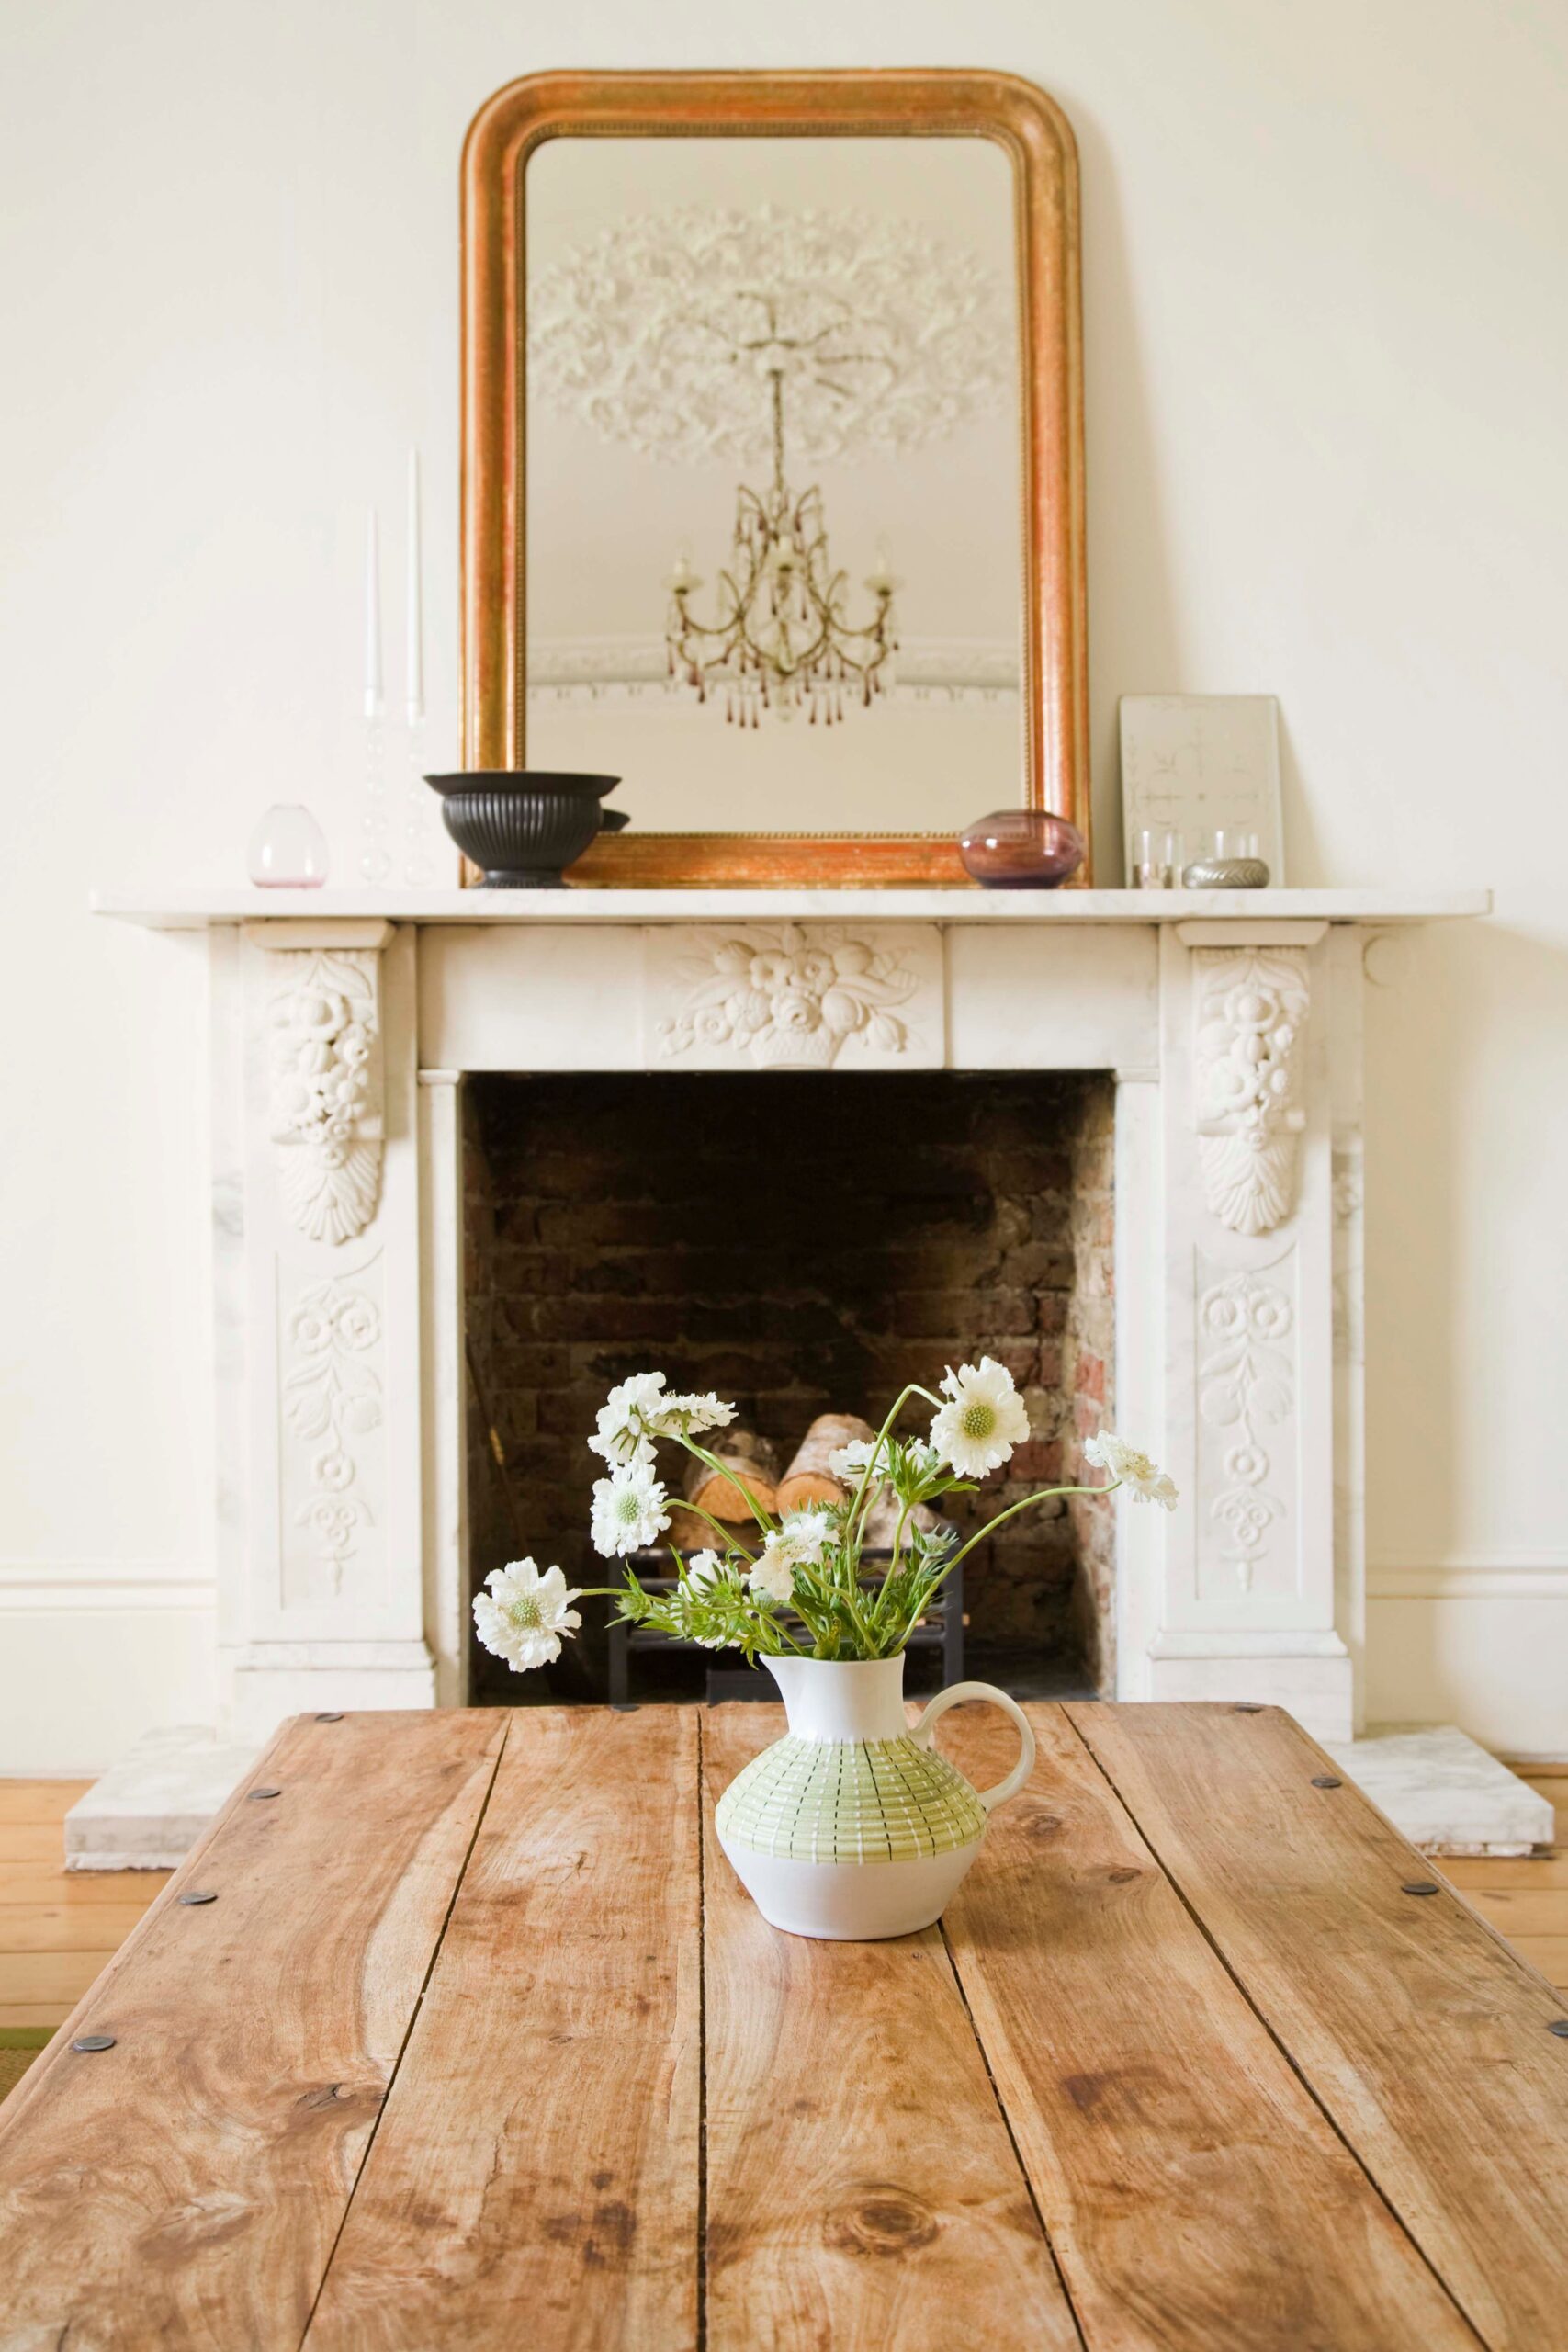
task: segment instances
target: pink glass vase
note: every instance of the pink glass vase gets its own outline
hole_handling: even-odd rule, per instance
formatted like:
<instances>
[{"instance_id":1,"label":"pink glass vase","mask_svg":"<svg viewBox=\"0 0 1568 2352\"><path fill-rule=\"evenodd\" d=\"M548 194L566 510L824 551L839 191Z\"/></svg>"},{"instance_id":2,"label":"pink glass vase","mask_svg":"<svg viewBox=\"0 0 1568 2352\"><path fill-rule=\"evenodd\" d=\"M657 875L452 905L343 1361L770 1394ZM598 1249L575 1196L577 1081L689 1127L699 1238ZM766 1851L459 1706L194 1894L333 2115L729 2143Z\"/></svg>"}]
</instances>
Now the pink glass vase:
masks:
<instances>
[{"instance_id":1,"label":"pink glass vase","mask_svg":"<svg viewBox=\"0 0 1568 2352\"><path fill-rule=\"evenodd\" d=\"M1052 888L1066 881L1082 865L1086 848L1081 834L1066 819L1045 811L1018 808L995 811L967 826L957 842L962 861L971 876L987 888Z\"/></svg>"}]
</instances>

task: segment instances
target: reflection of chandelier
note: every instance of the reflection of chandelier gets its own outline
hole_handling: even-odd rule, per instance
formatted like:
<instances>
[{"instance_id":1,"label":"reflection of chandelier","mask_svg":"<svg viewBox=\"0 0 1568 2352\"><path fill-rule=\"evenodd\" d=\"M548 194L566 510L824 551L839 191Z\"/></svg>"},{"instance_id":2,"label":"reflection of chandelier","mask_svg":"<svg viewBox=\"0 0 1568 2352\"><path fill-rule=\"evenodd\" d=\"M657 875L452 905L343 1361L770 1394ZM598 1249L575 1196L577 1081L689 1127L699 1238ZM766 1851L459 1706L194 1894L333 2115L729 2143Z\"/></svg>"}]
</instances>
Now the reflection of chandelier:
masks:
<instances>
[{"instance_id":1,"label":"reflection of chandelier","mask_svg":"<svg viewBox=\"0 0 1568 2352\"><path fill-rule=\"evenodd\" d=\"M766 331L754 339L736 339L731 357L752 364L766 380L772 424L773 482L765 492L739 485L729 566L718 574L718 617L705 624L692 615L690 599L702 583L682 553L669 579L671 599L666 628L671 674L692 687L703 702L721 688L728 721L756 728L765 708L786 719L805 707L812 722L831 725L845 717L846 696L867 707L888 686L897 647L893 603L895 585L884 550L864 584L876 601L872 619L856 627L846 616L847 574L832 567L822 493L815 485L797 497L786 481L784 454L784 375L807 368L817 384L831 385L834 372L887 365L879 353L844 347L841 321L794 339L780 333L776 305L768 296L751 295L765 313Z\"/></svg>"}]
</instances>

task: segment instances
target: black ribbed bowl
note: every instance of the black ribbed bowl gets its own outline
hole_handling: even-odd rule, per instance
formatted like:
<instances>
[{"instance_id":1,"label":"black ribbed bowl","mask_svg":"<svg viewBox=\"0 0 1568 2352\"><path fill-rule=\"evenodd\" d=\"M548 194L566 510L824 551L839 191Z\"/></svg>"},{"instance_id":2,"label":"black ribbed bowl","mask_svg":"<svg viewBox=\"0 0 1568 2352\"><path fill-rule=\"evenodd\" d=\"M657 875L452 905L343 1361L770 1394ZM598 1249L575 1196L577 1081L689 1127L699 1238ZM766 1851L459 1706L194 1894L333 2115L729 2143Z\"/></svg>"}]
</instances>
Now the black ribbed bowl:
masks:
<instances>
[{"instance_id":1,"label":"black ribbed bowl","mask_svg":"<svg viewBox=\"0 0 1568 2352\"><path fill-rule=\"evenodd\" d=\"M466 855L483 867L484 887L515 888L567 888L562 870L580 857L601 830L615 830L611 821L619 812L603 811L600 803L620 778L576 774L516 771L472 771L424 778L442 796L444 821L450 837Z\"/></svg>"}]
</instances>

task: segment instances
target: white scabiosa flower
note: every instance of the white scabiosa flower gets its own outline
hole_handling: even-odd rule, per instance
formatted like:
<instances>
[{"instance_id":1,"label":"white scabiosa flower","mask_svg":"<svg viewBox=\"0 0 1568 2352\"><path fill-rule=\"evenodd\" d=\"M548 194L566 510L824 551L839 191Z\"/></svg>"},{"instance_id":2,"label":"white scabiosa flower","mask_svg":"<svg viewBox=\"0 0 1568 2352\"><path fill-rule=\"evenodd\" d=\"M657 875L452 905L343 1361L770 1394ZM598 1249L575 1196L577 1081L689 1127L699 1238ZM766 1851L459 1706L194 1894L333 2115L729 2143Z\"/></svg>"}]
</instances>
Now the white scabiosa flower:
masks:
<instances>
[{"instance_id":1,"label":"white scabiosa flower","mask_svg":"<svg viewBox=\"0 0 1568 2352\"><path fill-rule=\"evenodd\" d=\"M765 1595L779 1603L788 1603L793 1594L795 1564L796 1556L781 1532L772 1529L766 1536L761 1555L749 1571L747 1581L752 1592Z\"/></svg>"},{"instance_id":2,"label":"white scabiosa flower","mask_svg":"<svg viewBox=\"0 0 1568 2352\"><path fill-rule=\"evenodd\" d=\"M670 1522L664 1489L645 1463L637 1463L615 1467L609 1478L596 1481L592 1489L592 1538L597 1551L604 1556L622 1555L654 1544Z\"/></svg>"},{"instance_id":3,"label":"white scabiosa flower","mask_svg":"<svg viewBox=\"0 0 1568 2352\"><path fill-rule=\"evenodd\" d=\"M701 1601L711 1597L713 1588L724 1575L724 1563L719 1555L710 1549L694 1554L686 1562L684 1589L688 1600ZM717 1651L728 1646L726 1637L693 1634L688 1636L705 1648Z\"/></svg>"},{"instance_id":4,"label":"white scabiosa flower","mask_svg":"<svg viewBox=\"0 0 1568 2352\"><path fill-rule=\"evenodd\" d=\"M829 1455L828 1469L830 1476L846 1483L857 1482L871 1462L878 1442L856 1439L850 1442Z\"/></svg>"},{"instance_id":5,"label":"white scabiosa flower","mask_svg":"<svg viewBox=\"0 0 1568 2352\"><path fill-rule=\"evenodd\" d=\"M663 1435L694 1434L728 1426L736 1417L736 1406L719 1399L714 1392L672 1395L665 1398L657 1415L658 1433Z\"/></svg>"},{"instance_id":6,"label":"white scabiosa flower","mask_svg":"<svg viewBox=\"0 0 1568 2352\"><path fill-rule=\"evenodd\" d=\"M667 1402L664 1395L666 1376L661 1371L634 1375L613 1389L596 1418L596 1434L588 1440L588 1445L611 1465L651 1464L655 1457L654 1435L658 1434L658 1419Z\"/></svg>"},{"instance_id":7,"label":"white scabiosa flower","mask_svg":"<svg viewBox=\"0 0 1568 2352\"><path fill-rule=\"evenodd\" d=\"M540 1573L532 1558L525 1558L491 1572L486 1579L487 1590L474 1597L473 1611L479 1643L493 1654L505 1658L515 1672L536 1668L559 1657L562 1634L573 1635L581 1624L581 1615L569 1605L581 1596L576 1589L568 1589L558 1566Z\"/></svg>"},{"instance_id":8,"label":"white scabiosa flower","mask_svg":"<svg viewBox=\"0 0 1568 2352\"><path fill-rule=\"evenodd\" d=\"M836 1521L828 1512L818 1510L804 1510L786 1517L783 1522L779 1541L793 1563L817 1565L826 1545L836 1537Z\"/></svg>"},{"instance_id":9,"label":"white scabiosa flower","mask_svg":"<svg viewBox=\"0 0 1568 2352\"><path fill-rule=\"evenodd\" d=\"M1126 1443L1111 1431L1104 1430L1086 1440L1083 1450L1086 1460L1107 1472L1113 1481L1129 1488L1138 1498L1174 1510L1179 1496L1170 1476L1157 1468L1147 1456Z\"/></svg>"},{"instance_id":10,"label":"white scabiosa flower","mask_svg":"<svg viewBox=\"0 0 1568 2352\"><path fill-rule=\"evenodd\" d=\"M942 1385L949 1399L932 1419L931 1443L961 1476L982 1476L1008 1461L1015 1446L1030 1436L1027 1412L1007 1369L987 1355L977 1367L967 1364L946 1371Z\"/></svg>"}]
</instances>

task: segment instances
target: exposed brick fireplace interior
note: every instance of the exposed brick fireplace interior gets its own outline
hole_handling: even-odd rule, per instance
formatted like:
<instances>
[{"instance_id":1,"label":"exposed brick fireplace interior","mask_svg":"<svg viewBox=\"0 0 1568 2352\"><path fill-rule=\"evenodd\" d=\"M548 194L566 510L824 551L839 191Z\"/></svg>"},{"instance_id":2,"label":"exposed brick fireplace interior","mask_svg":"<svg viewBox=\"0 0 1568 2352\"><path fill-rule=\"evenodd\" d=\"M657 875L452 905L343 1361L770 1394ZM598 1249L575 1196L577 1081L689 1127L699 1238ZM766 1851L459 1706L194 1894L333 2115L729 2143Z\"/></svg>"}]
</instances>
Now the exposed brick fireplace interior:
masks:
<instances>
[{"instance_id":1,"label":"exposed brick fireplace interior","mask_svg":"<svg viewBox=\"0 0 1568 2352\"><path fill-rule=\"evenodd\" d=\"M676 1388L716 1389L787 1459L816 1413L846 1409L877 1421L906 1380L935 1384L946 1363L987 1351L1007 1364L1026 1396L1035 1437L976 1498L955 1498L951 1516L970 1526L1039 1482L1079 1476L1081 1437L1111 1417L1112 1082L1104 1073L832 1074L474 1076L467 1091L467 1317L475 1383L469 1392L470 1573L475 1582L520 1548L476 1396L481 1392L502 1447L526 1550L583 1586L615 1580L587 1542L589 1488L603 1467L583 1442L608 1386L636 1370L662 1367ZM1113 1533L1110 1506L1053 1502L1022 1516L971 1557L966 1589L971 1668L1004 1681L1111 1686ZM472 1654L476 1702L603 1695L602 1602L587 1602L583 1640L527 1688L476 1645ZM704 1658L668 1660L660 1694L700 1695Z\"/></svg>"}]
</instances>

